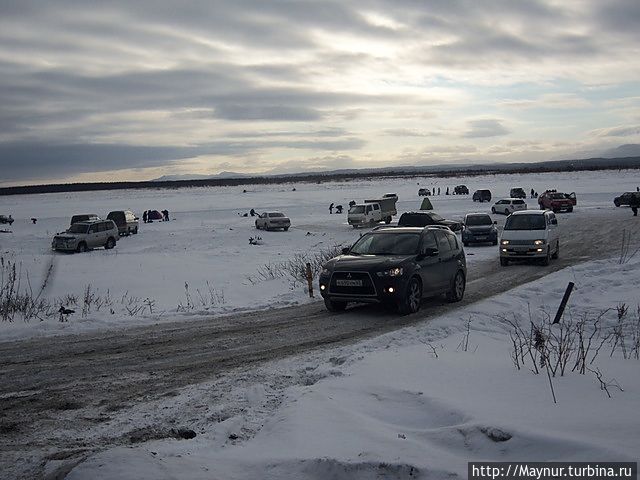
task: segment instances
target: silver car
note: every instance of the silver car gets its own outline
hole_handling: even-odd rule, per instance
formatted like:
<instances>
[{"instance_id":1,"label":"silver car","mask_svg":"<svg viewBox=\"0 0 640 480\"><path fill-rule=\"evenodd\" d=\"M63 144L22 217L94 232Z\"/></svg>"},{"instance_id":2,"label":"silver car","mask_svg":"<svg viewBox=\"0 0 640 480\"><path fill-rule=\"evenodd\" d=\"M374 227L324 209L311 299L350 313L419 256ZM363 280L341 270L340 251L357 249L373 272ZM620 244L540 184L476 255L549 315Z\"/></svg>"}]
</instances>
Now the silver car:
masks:
<instances>
[{"instance_id":1,"label":"silver car","mask_svg":"<svg viewBox=\"0 0 640 480\"><path fill-rule=\"evenodd\" d=\"M280 212L262 212L255 221L255 225L257 229L262 229L267 230L278 229L282 228L285 232L289 229L290 225L290 219Z\"/></svg>"},{"instance_id":2,"label":"silver car","mask_svg":"<svg viewBox=\"0 0 640 480\"><path fill-rule=\"evenodd\" d=\"M67 230L63 233L56 234L53 238L52 245L53 250L85 252L90 249L103 246L106 250L114 247L119 236L118 228L112 220L95 220L75 223Z\"/></svg>"}]
</instances>

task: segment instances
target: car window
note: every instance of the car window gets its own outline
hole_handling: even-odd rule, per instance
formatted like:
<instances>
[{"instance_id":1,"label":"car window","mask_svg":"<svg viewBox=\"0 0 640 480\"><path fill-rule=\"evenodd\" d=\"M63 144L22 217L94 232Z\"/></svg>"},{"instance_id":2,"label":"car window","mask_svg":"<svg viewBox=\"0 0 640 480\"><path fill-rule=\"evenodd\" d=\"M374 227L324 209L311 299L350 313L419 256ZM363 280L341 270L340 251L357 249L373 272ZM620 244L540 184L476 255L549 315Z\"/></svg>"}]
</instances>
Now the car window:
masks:
<instances>
[{"instance_id":1,"label":"car window","mask_svg":"<svg viewBox=\"0 0 640 480\"><path fill-rule=\"evenodd\" d=\"M438 245L439 250L441 254L450 252L452 250L446 234L442 231L436 231L434 233L436 237Z\"/></svg>"},{"instance_id":2,"label":"car window","mask_svg":"<svg viewBox=\"0 0 640 480\"><path fill-rule=\"evenodd\" d=\"M70 233L75 233L79 234L83 233L87 233L87 228L89 227L85 224L77 224L78 223L71 225L71 226L67 231Z\"/></svg>"},{"instance_id":3,"label":"car window","mask_svg":"<svg viewBox=\"0 0 640 480\"><path fill-rule=\"evenodd\" d=\"M492 223L491 217L488 215L468 215L465 220L465 224L469 226L486 225L491 225Z\"/></svg>"},{"instance_id":4,"label":"car window","mask_svg":"<svg viewBox=\"0 0 640 480\"><path fill-rule=\"evenodd\" d=\"M459 245L456 236L451 234L446 234L446 236L449 242L450 246L453 251L455 251L459 250Z\"/></svg>"},{"instance_id":5,"label":"car window","mask_svg":"<svg viewBox=\"0 0 640 480\"><path fill-rule=\"evenodd\" d=\"M378 204L374 204L373 207L374 210L379 210L379 206Z\"/></svg>"},{"instance_id":6,"label":"car window","mask_svg":"<svg viewBox=\"0 0 640 480\"><path fill-rule=\"evenodd\" d=\"M515 205L520 205L525 203L524 201L520 199L521 200L514 200L512 203Z\"/></svg>"},{"instance_id":7,"label":"car window","mask_svg":"<svg viewBox=\"0 0 640 480\"><path fill-rule=\"evenodd\" d=\"M546 226L545 215L536 214L534 215L510 215L506 220L504 230L545 230Z\"/></svg>"},{"instance_id":8,"label":"car window","mask_svg":"<svg viewBox=\"0 0 640 480\"><path fill-rule=\"evenodd\" d=\"M417 253L420 237L420 233L403 233L399 234L379 233L372 233L364 236L354 244L350 251L351 254L372 255L412 255Z\"/></svg>"},{"instance_id":9,"label":"car window","mask_svg":"<svg viewBox=\"0 0 640 480\"><path fill-rule=\"evenodd\" d=\"M97 226L97 224L90 225L88 233L96 233L98 231Z\"/></svg>"},{"instance_id":10,"label":"car window","mask_svg":"<svg viewBox=\"0 0 640 480\"><path fill-rule=\"evenodd\" d=\"M431 232L427 232L423 237L421 251L423 253L425 253L427 249L438 249L438 247L434 234Z\"/></svg>"}]
</instances>

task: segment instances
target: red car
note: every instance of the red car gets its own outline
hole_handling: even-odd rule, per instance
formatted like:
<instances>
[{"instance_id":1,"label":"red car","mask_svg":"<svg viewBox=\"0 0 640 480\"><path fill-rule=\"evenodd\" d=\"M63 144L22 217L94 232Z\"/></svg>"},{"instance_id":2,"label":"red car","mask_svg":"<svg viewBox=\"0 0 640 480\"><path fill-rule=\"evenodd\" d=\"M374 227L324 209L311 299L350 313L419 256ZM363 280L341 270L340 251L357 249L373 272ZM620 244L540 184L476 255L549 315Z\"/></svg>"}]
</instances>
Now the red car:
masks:
<instances>
[{"instance_id":1,"label":"red car","mask_svg":"<svg viewBox=\"0 0 640 480\"><path fill-rule=\"evenodd\" d=\"M538 202L541 209L549 209L555 212L563 211L572 212L573 210L573 206L576 204L575 195L561 193L553 190L546 191L538 197Z\"/></svg>"}]
</instances>

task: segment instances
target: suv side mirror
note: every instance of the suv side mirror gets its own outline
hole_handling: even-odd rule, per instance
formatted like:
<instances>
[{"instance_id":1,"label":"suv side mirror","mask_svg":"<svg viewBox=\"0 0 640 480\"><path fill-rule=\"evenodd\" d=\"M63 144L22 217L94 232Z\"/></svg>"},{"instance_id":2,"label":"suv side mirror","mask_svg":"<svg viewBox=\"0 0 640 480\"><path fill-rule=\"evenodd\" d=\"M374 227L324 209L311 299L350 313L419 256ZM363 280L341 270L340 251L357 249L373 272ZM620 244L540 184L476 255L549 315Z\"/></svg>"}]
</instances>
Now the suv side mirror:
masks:
<instances>
[{"instance_id":1,"label":"suv side mirror","mask_svg":"<svg viewBox=\"0 0 640 480\"><path fill-rule=\"evenodd\" d=\"M494 221L493 224L496 225L497 225L497 221Z\"/></svg>"},{"instance_id":2,"label":"suv side mirror","mask_svg":"<svg viewBox=\"0 0 640 480\"><path fill-rule=\"evenodd\" d=\"M343 255L344 254L348 254L350 250L350 247L343 247L341 251Z\"/></svg>"},{"instance_id":3,"label":"suv side mirror","mask_svg":"<svg viewBox=\"0 0 640 480\"><path fill-rule=\"evenodd\" d=\"M439 252L438 248L433 248L429 247L424 249L423 254L424 256L429 257L437 256Z\"/></svg>"}]
</instances>

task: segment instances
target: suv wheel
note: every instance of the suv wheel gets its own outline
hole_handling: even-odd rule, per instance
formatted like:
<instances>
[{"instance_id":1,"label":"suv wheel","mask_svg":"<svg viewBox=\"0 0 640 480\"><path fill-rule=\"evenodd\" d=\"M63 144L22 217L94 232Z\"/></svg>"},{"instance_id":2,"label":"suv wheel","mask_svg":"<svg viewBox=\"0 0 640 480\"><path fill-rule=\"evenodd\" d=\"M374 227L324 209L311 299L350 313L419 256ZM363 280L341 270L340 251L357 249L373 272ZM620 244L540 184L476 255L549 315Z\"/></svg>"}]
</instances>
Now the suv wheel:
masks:
<instances>
[{"instance_id":1,"label":"suv wheel","mask_svg":"<svg viewBox=\"0 0 640 480\"><path fill-rule=\"evenodd\" d=\"M86 252L87 250L87 246L85 242L80 242L77 247L77 252L82 253Z\"/></svg>"},{"instance_id":2,"label":"suv wheel","mask_svg":"<svg viewBox=\"0 0 640 480\"><path fill-rule=\"evenodd\" d=\"M133 234L137 234L138 232L138 227L136 226L133 231Z\"/></svg>"},{"instance_id":3,"label":"suv wheel","mask_svg":"<svg viewBox=\"0 0 640 480\"><path fill-rule=\"evenodd\" d=\"M111 237L109 237L105 245L105 249L112 249L115 245L115 240Z\"/></svg>"},{"instance_id":4,"label":"suv wheel","mask_svg":"<svg viewBox=\"0 0 640 480\"><path fill-rule=\"evenodd\" d=\"M509 259L504 257L501 257L500 260L500 265L503 266L508 266L509 264Z\"/></svg>"},{"instance_id":5,"label":"suv wheel","mask_svg":"<svg viewBox=\"0 0 640 480\"><path fill-rule=\"evenodd\" d=\"M404 298L400 300L398 307L400 313L404 315L415 313L419 310L422 297L422 288L419 281L415 276L409 280Z\"/></svg>"},{"instance_id":6,"label":"suv wheel","mask_svg":"<svg viewBox=\"0 0 640 480\"><path fill-rule=\"evenodd\" d=\"M552 256L553 259L558 259L559 257L559 249L560 251L559 245L559 241L557 241L556 249L553 255Z\"/></svg>"},{"instance_id":7,"label":"suv wheel","mask_svg":"<svg viewBox=\"0 0 640 480\"><path fill-rule=\"evenodd\" d=\"M548 266L551 258L550 247L548 247L546 256L541 259L541 265L546 266Z\"/></svg>"},{"instance_id":8,"label":"suv wheel","mask_svg":"<svg viewBox=\"0 0 640 480\"><path fill-rule=\"evenodd\" d=\"M334 301L328 298L325 298L324 301L326 307L328 311L333 312L340 312L345 310L347 305L347 302L341 301Z\"/></svg>"},{"instance_id":9,"label":"suv wheel","mask_svg":"<svg viewBox=\"0 0 640 480\"><path fill-rule=\"evenodd\" d=\"M466 284L464 275L462 271L458 271L455 276L452 285L451 289L447 295L447 300L452 303L461 301L464 295L465 289Z\"/></svg>"}]
</instances>

